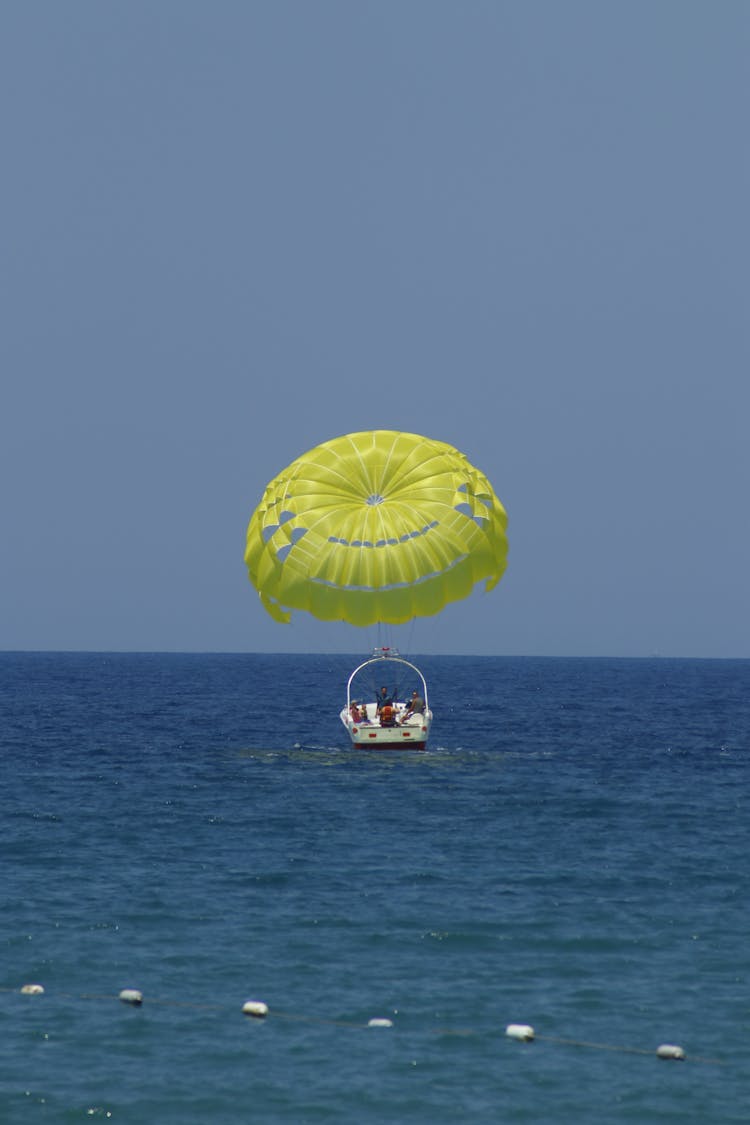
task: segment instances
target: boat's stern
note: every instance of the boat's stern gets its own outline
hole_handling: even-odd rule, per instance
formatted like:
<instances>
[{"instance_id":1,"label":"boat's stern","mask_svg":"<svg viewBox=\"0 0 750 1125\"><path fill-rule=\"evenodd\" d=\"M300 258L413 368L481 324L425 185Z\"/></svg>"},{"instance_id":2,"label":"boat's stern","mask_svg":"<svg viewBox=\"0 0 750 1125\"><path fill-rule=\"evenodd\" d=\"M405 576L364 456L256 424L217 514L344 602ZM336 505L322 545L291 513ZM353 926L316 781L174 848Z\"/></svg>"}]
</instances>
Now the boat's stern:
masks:
<instances>
[{"instance_id":1,"label":"boat's stern","mask_svg":"<svg viewBox=\"0 0 750 1125\"><path fill-rule=\"evenodd\" d=\"M423 750L426 746L432 717L431 712L406 717L403 705L396 709L396 719L393 725L382 726L377 716L375 704L369 704L361 717L354 720L347 708L341 709L340 718L348 733L353 746L365 749L378 750Z\"/></svg>"}]
</instances>

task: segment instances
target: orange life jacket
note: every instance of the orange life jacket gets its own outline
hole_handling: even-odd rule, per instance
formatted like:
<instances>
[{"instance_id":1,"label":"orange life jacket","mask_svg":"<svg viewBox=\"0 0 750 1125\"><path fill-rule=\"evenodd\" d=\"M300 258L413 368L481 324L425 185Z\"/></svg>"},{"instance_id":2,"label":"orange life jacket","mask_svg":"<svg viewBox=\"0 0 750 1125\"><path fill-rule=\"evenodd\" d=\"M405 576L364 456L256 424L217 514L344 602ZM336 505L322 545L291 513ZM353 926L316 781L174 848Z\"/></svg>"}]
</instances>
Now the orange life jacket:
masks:
<instances>
[{"instance_id":1,"label":"orange life jacket","mask_svg":"<svg viewBox=\"0 0 750 1125\"><path fill-rule=\"evenodd\" d=\"M390 704L386 704L381 708L380 715L380 719L381 725L392 725L394 720L394 712L393 708Z\"/></svg>"}]
</instances>

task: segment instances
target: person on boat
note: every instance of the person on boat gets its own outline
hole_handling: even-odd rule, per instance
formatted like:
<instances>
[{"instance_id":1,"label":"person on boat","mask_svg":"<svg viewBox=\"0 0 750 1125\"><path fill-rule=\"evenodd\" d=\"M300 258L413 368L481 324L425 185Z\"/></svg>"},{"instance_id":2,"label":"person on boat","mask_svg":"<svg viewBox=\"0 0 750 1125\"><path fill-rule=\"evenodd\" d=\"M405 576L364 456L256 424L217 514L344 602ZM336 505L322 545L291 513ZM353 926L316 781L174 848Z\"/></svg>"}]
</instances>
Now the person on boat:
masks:
<instances>
[{"instance_id":1,"label":"person on boat","mask_svg":"<svg viewBox=\"0 0 750 1125\"><path fill-rule=\"evenodd\" d=\"M362 717L360 709L358 705L357 701L353 701L350 707L350 715L353 722L360 722Z\"/></svg>"},{"instance_id":2,"label":"person on boat","mask_svg":"<svg viewBox=\"0 0 750 1125\"><path fill-rule=\"evenodd\" d=\"M395 710L390 700L379 707L379 715L381 727L385 727L394 726L396 721L395 714Z\"/></svg>"},{"instance_id":3,"label":"person on boat","mask_svg":"<svg viewBox=\"0 0 750 1125\"><path fill-rule=\"evenodd\" d=\"M412 693L411 699L408 703L406 708L405 717L408 717L414 714L423 714L425 709L424 701L417 691L416 688Z\"/></svg>"},{"instance_id":4,"label":"person on boat","mask_svg":"<svg viewBox=\"0 0 750 1125\"><path fill-rule=\"evenodd\" d=\"M380 715L381 709L387 705L392 707L393 702L392 697L388 694L388 690L386 686L382 686L376 702L377 714Z\"/></svg>"}]
</instances>

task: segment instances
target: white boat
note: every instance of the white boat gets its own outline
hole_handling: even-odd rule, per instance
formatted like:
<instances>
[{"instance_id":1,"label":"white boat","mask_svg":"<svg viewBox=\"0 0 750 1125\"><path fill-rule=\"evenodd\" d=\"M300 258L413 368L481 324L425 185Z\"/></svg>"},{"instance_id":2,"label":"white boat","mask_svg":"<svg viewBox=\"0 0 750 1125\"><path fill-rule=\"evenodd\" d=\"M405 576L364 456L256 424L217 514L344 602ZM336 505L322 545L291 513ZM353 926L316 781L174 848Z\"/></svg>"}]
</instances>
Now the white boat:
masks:
<instances>
[{"instance_id":1,"label":"white boat","mask_svg":"<svg viewBox=\"0 0 750 1125\"><path fill-rule=\"evenodd\" d=\"M355 668L348 680L346 705L340 713L340 718L354 747L372 750L425 750L432 720L425 677L416 665L401 657L395 648L376 648L370 658ZM390 709L382 708L378 693L384 686ZM399 696L415 699L415 707ZM362 686L353 692L353 686L358 678ZM419 686L412 687L415 676Z\"/></svg>"}]
</instances>

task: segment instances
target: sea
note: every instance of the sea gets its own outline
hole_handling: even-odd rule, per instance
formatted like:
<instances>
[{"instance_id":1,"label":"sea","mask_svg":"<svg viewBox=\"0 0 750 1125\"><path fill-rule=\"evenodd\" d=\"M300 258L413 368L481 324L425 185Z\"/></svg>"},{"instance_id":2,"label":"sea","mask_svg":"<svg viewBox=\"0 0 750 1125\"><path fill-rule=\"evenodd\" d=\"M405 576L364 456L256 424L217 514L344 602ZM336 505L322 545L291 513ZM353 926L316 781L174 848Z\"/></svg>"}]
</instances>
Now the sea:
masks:
<instances>
[{"instance_id":1,"label":"sea","mask_svg":"<svg viewBox=\"0 0 750 1125\"><path fill-rule=\"evenodd\" d=\"M750 660L607 659L411 656L426 675L435 719L426 751L354 751L338 718L349 674L364 655L0 653L2 808L0 906L0 1124L111 1122L121 1125L468 1123L748 1123L750 1107Z\"/></svg>"}]
</instances>

